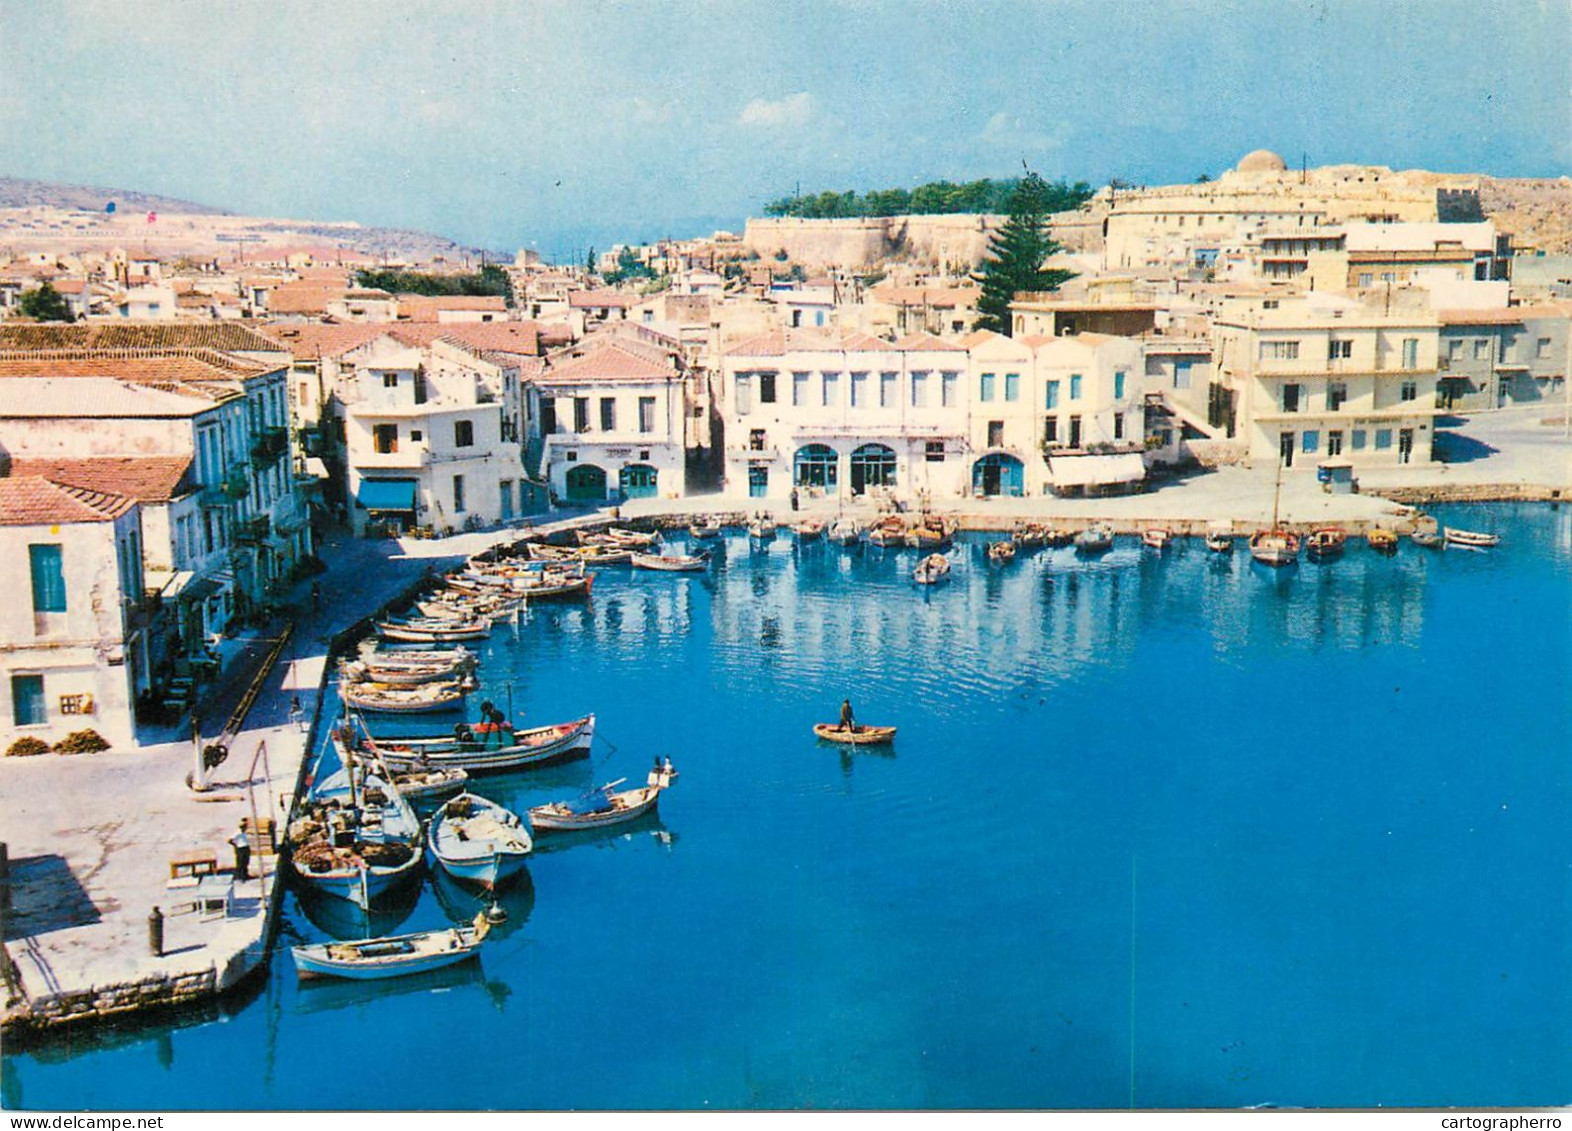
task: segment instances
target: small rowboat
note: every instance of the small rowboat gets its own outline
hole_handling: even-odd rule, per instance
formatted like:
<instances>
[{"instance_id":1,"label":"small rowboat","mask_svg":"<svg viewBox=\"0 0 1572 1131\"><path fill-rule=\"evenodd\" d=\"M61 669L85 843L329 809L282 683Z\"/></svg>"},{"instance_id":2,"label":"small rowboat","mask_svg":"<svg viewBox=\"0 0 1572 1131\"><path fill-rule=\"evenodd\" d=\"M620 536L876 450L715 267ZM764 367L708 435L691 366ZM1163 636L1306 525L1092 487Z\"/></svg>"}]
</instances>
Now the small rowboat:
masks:
<instances>
[{"instance_id":1,"label":"small rowboat","mask_svg":"<svg viewBox=\"0 0 1572 1131\"><path fill-rule=\"evenodd\" d=\"M611 527L605 532L605 536L618 545L628 549L646 549L652 547L659 539L659 534L655 532L642 532L629 529Z\"/></svg>"},{"instance_id":2,"label":"small rowboat","mask_svg":"<svg viewBox=\"0 0 1572 1131\"><path fill-rule=\"evenodd\" d=\"M461 701L466 693L463 682L428 683L406 686L369 682L344 684L342 691L344 702L358 709L389 713L419 713L444 711Z\"/></svg>"},{"instance_id":3,"label":"small rowboat","mask_svg":"<svg viewBox=\"0 0 1572 1131\"><path fill-rule=\"evenodd\" d=\"M913 571L913 579L917 584L930 586L949 580L951 568L949 560L942 554L934 553L923 559Z\"/></svg>"},{"instance_id":4,"label":"small rowboat","mask_svg":"<svg viewBox=\"0 0 1572 1131\"><path fill-rule=\"evenodd\" d=\"M1367 534L1367 541L1371 549L1383 553L1395 553L1398 547L1398 536L1394 531L1377 527L1370 530Z\"/></svg>"},{"instance_id":5,"label":"small rowboat","mask_svg":"<svg viewBox=\"0 0 1572 1131\"><path fill-rule=\"evenodd\" d=\"M418 735L406 736L367 737L368 747L395 771L411 768L440 767L459 767L472 774L511 771L551 762L586 756L593 737L595 716L591 715L572 721L520 731L509 728L488 732L481 729L490 723L467 729L471 737Z\"/></svg>"},{"instance_id":6,"label":"small rowboat","mask_svg":"<svg viewBox=\"0 0 1572 1131\"><path fill-rule=\"evenodd\" d=\"M1443 534L1445 541L1449 544L1474 548L1491 548L1499 545L1501 539L1498 535L1446 527Z\"/></svg>"},{"instance_id":7,"label":"small rowboat","mask_svg":"<svg viewBox=\"0 0 1572 1131\"><path fill-rule=\"evenodd\" d=\"M793 529L799 541L809 541L822 538L826 528L822 521L810 518L797 523Z\"/></svg>"},{"instance_id":8,"label":"small rowboat","mask_svg":"<svg viewBox=\"0 0 1572 1131\"><path fill-rule=\"evenodd\" d=\"M1230 524L1226 523L1212 524L1205 537L1205 545L1208 550L1217 553L1232 553L1235 546Z\"/></svg>"},{"instance_id":9,"label":"small rowboat","mask_svg":"<svg viewBox=\"0 0 1572 1131\"><path fill-rule=\"evenodd\" d=\"M531 549L532 556L543 562L576 562L593 567L626 564L630 559L632 549L612 546L594 545L575 547L561 547L538 544Z\"/></svg>"},{"instance_id":10,"label":"small rowboat","mask_svg":"<svg viewBox=\"0 0 1572 1131\"><path fill-rule=\"evenodd\" d=\"M656 808L660 793L671 785L677 774L668 758L664 765L650 771L645 786L613 792L625 779L610 783L570 801L561 801L531 808L528 813L531 824L537 833L600 828L632 821Z\"/></svg>"},{"instance_id":11,"label":"small rowboat","mask_svg":"<svg viewBox=\"0 0 1572 1131\"><path fill-rule=\"evenodd\" d=\"M705 569L709 560L708 553L695 556L679 555L663 555L647 554L635 552L632 557L633 568L661 571L700 571Z\"/></svg>"},{"instance_id":12,"label":"small rowboat","mask_svg":"<svg viewBox=\"0 0 1572 1131\"><path fill-rule=\"evenodd\" d=\"M764 517L758 517L748 524L748 532L752 538L760 540L774 539L777 532L777 524L771 519Z\"/></svg>"},{"instance_id":13,"label":"small rowboat","mask_svg":"<svg viewBox=\"0 0 1572 1131\"><path fill-rule=\"evenodd\" d=\"M469 776L465 770L455 767L417 768L392 772L393 785L411 806L435 804L463 791L467 784Z\"/></svg>"},{"instance_id":14,"label":"small rowboat","mask_svg":"<svg viewBox=\"0 0 1572 1131\"><path fill-rule=\"evenodd\" d=\"M721 526L718 522L710 518L702 518L690 523L688 530L691 537L698 540L707 540L717 538L721 533Z\"/></svg>"},{"instance_id":15,"label":"small rowboat","mask_svg":"<svg viewBox=\"0 0 1572 1131\"><path fill-rule=\"evenodd\" d=\"M1299 537L1286 529L1277 528L1272 530L1258 531L1249 538L1249 550L1255 560L1270 567L1280 567L1295 564L1301 545Z\"/></svg>"},{"instance_id":16,"label":"small rowboat","mask_svg":"<svg viewBox=\"0 0 1572 1131\"><path fill-rule=\"evenodd\" d=\"M1087 528L1074 537L1074 541L1077 552L1085 554L1102 553L1112 548L1114 537L1112 528L1105 524L1096 524Z\"/></svg>"},{"instance_id":17,"label":"small rowboat","mask_svg":"<svg viewBox=\"0 0 1572 1131\"><path fill-rule=\"evenodd\" d=\"M292 954L298 978L304 980L319 978L339 978L355 980L374 980L427 972L454 965L474 957L490 926L481 911L472 925L357 941L338 941L292 947Z\"/></svg>"},{"instance_id":18,"label":"small rowboat","mask_svg":"<svg viewBox=\"0 0 1572 1131\"><path fill-rule=\"evenodd\" d=\"M861 538L861 530L855 522L847 518L839 518L829 528L828 535L830 540L844 547L848 547L857 544Z\"/></svg>"},{"instance_id":19,"label":"small rowboat","mask_svg":"<svg viewBox=\"0 0 1572 1131\"><path fill-rule=\"evenodd\" d=\"M1345 547L1347 536L1345 531L1340 528L1332 527L1319 529L1312 532L1305 541L1305 550L1312 559L1325 560L1341 555Z\"/></svg>"},{"instance_id":20,"label":"small rowboat","mask_svg":"<svg viewBox=\"0 0 1572 1131\"><path fill-rule=\"evenodd\" d=\"M1076 536L1068 530L1060 528L1050 528L1044 532L1044 545L1054 548L1058 548L1068 546L1075 542Z\"/></svg>"},{"instance_id":21,"label":"small rowboat","mask_svg":"<svg viewBox=\"0 0 1572 1131\"><path fill-rule=\"evenodd\" d=\"M387 640L420 643L452 643L483 639L489 636L491 627L489 621L456 622L443 620L422 619L415 620L375 622L375 628L379 636Z\"/></svg>"},{"instance_id":22,"label":"small rowboat","mask_svg":"<svg viewBox=\"0 0 1572 1131\"><path fill-rule=\"evenodd\" d=\"M1038 524L1026 523L1017 523L1013 533L1013 540L1019 550L1028 550L1040 548L1045 544L1047 530Z\"/></svg>"},{"instance_id":23,"label":"small rowboat","mask_svg":"<svg viewBox=\"0 0 1572 1131\"><path fill-rule=\"evenodd\" d=\"M956 525L953 521L947 521L933 516L922 521L906 532L905 543L909 548L936 550L948 548L952 543Z\"/></svg>"},{"instance_id":24,"label":"small rowboat","mask_svg":"<svg viewBox=\"0 0 1572 1131\"><path fill-rule=\"evenodd\" d=\"M465 651L446 658L432 658L410 663L390 663L383 654L374 654L357 661L346 662L341 669L349 680L404 687L463 678L472 674L476 666L476 659L472 653Z\"/></svg>"},{"instance_id":25,"label":"small rowboat","mask_svg":"<svg viewBox=\"0 0 1572 1131\"><path fill-rule=\"evenodd\" d=\"M1143 545L1161 552L1166 550L1169 546L1171 538L1170 532L1164 527L1146 529L1142 535Z\"/></svg>"},{"instance_id":26,"label":"small rowboat","mask_svg":"<svg viewBox=\"0 0 1572 1131\"><path fill-rule=\"evenodd\" d=\"M1000 565L1010 564L1015 560L1017 549L1016 543L1011 540L992 542L987 548L987 552L990 562Z\"/></svg>"},{"instance_id":27,"label":"small rowboat","mask_svg":"<svg viewBox=\"0 0 1572 1131\"><path fill-rule=\"evenodd\" d=\"M813 730L816 736L822 740L851 745L879 745L893 742L897 729L893 726L884 726L858 725L849 730L841 728L835 724L821 723L814 725Z\"/></svg>"},{"instance_id":28,"label":"small rowboat","mask_svg":"<svg viewBox=\"0 0 1572 1131\"><path fill-rule=\"evenodd\" d=\"M487 799L465 792L445 803L433 818L428 829L427 845L436 862L455 879L491 890L521 872L534 845L529 832L519 817L508 809Z\"/></svg>"},{"instance_id":29,"label":"small rowboat","mask_svg":"<svg viewBox=\"0 0 1572 1131\"><path fill-rule=\"evenodd\" d=\"M884 519L867 531L867 539L870 544L883 548L904 546L906 537L905 524L900 518L892 516Z\"/></svg>"},{"instance_id":30,"label":"small rowboat","mask_svg":"<svg viewBox=\"0 0 1572 1131\"><path fill-rule=\"evenodd\" d=\"M1412 540L1416 545L1429 549L1438 549L1445 545L1444 535L1434 531L1415 530L1410 536Z\"/></svg>"}]
</instances>

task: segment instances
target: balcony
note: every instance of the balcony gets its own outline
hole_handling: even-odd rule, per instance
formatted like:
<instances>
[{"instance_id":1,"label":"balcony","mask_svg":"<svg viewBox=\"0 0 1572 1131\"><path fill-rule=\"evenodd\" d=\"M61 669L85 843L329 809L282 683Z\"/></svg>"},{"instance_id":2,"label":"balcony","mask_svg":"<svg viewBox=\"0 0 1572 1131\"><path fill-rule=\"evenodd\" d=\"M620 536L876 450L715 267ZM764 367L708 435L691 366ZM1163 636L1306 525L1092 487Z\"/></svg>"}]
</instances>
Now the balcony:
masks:
<instances>
[{"instance_id":1,"label":"balcony","mask_svg":"<svg viewBox=\"0 0 1572 1131\"><path fill-rule=\"evenodd\" d=\"M247 496L250 488L249 479L244 469L238 466L230 468L223 481L203 487L199 498L201 505L209 507L228 506Z\"/></svg>"},{"instance_id":2,"label":"balcony","mask_svg":"<svg viewBox=\"0 0 1572 1131\"><path fill-rule=\"evenodd\" d=\"M260 470L270 467L289 450L288 430L281 427L270 427L261 430L250 452L252 466Z\"/></svg>"},{"instance_id":3,"label":"balcony","mask_svg":"<svg viewBox=\"0 0 1572 1131\"><path fill-rule=\"evenodd\" d=\"M270 516L264 515L236 524L233 530L234 539L238 545L259 545L266 541L269 536L271 528Z\"/></svg>"}]
</instances>

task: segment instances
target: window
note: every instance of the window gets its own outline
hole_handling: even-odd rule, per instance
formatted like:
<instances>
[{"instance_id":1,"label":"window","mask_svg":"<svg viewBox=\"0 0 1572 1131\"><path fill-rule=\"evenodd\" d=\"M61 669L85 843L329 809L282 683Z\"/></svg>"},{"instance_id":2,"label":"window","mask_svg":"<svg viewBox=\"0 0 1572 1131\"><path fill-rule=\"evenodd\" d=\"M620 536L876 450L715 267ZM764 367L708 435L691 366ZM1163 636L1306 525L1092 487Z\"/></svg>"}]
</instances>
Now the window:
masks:
<instances>
[{"instance_id":1,"label":"window","mask_svg":"<svg viewBox=\"0 0 1572 1131\"><path fill-rule=\"evenodd\" d=\"M987 446L991 448L1004 446L1004 421L989 421L987 427Z\"/></svg>"},{"instance_id":2,"label":"window","mask_svg":"<svg viewBox=\"0 0 1572 1131\"><path fill-rule=\"evenodd\" d=\"M1054 380L1046 381L1045 408L1049 410L1057 408L1059 404L1060 381Z\"/></svg>"},{"instance_id":3,"label":"window","mask_svg":"<svg viewBox=\"0 0 1572 1131\"><path fill-rule=\"evenodd\" d=\"M398 384L398 378L396 373L382 373L383 388L396 388Z\"/></svg>"},{"instance_id":4,"label":"window","mask_svg":"<svg viewBox=\"0 0 1572 1131\"><path fill-rule=\"evenodd\" d=\"M809 372L794 372L792 380L792 398L791 402L794 407L800 407L807 404L807 393L810 377Z\"/></svg>"},{"instance_id":5,"label":"window","mask_svg":"<svg viewBox=\"0 0 1572 1131\"><path fill-rule=\"evenodd\" d=\"M1328 412L1338 412L1347 399L1347 386L1345 382L1328 382L1326 398Z\"/></svg>"},{"instance_id":6,"label":"window","mask_svg":"<svg viewBox=\"0 0 1572 1131\"><path fill-rule=\"evenodd\" d=\"M1535 355L1537 359L1545 359L1549 358L1550 354L1551 339L1547 337L1541 337L1537 339Z\"/></svg>"},{"instance_id":7,"label":"window","mask_svg":"<svg viewBox=\"0 0 1572 1131\"><path fill-rule=\"evenodd\" d=\"M819 311L815 311L815 326L822 327L825 325L826 313L820 309Z\"/></svg>"},{"instance_id":8,"label":"window","mask_svg":"<svg viewBox=\"0 0 1572 1131\"><path fill-rule=\"evenodd\" d=\"M1327 437L1327 456L1334 457L1341 455L1343 448L1343 433L1340 431L1329 431Z\"/></svg>"},{"instance_id":9,"label":"window","mask_svg":"<svg viewBox=\"0 0 1572 1131\"><path fill-rule=\"evenodd\" d=\"M381 454L395 453L398 449L398 426L394 424L379 424L373 426L373 447L375 452Z\"/></svg>"},{"instance_id":10,"label":"window","mask_svg":"<svg viewBox=\"0 0 1572 1131\"><path fill-rule=\"evenodd\" d=\"M911 374L911 403L913 407L922 408L928 406L928 393L927 388L929 373L925 371L916 371Z\"/></svg>"},{"instance_id":11,"label":"window","mask_svg":"<svg viewBox=\"0 0 1572 1131\"><path fill-rule=\"evenodd\" d=\"M749 445L749 450L758 452L767 450L768 446L767 441L767 433L765 429L759 428L750 430Z\"/></svg>"},{"instance_id":12,"label":"window","mask_svg":"<svg viewBox=\"0 0 1572 1131\"><path fill-rule=\"evenodd\" d=\"M1378 429L1375 431L1374 446L1375 450L1385 450L1392 448L1392 429Z\"/></svg>"},{"instance_id":13,"label":"window","mask_svg":"<svg viewBox=\"0 0 1572 1131\"><path fill-rule=\"evenodd\" d=\"M925 462L943 462L945 455L945 444L943 440L930 440L925 442Z\"/></svg>"},{"instance_id":14,"label":"window","mask_svg":"<svg viewBox=\"0 0 1572 1131\"><path fill-rule=\"evenodd\" d=\"M1417 386L1415 381L1405 381L1401 384L1400 391L1400 400L1406 402L1415 400L1417 396Z\"/></svg>"},{"instance_id":15,"label":"window","mask_svg":"<svg viewBox=\"0 0 1572 1131\"><path fill-rule=\"evenodd\" d=\"M574 413L574 433L586 433L589 429L589 399L585 397L574 397L573 401Z\"/></svg>"},{"instance_id":16,"label":"window","mask_svg":"<svg viewBox=\"0 0 1572 1131\"><path fill-rule=\"evenodd\" d=\"M1419 342L1418 338L1404 338L1402 345L1402 368L1411 370L1418 367L1417 354Z\"/></svg>"},{"instance_id":17,"label":"window","mask_svg":"<svg viewBox=\"0 0 1572 1131\"><path fill-rule=\"evenodd\" d=\"M1058 437L1058 417L1051 416L1044 419L1044 443L1049 444L1057 443Z\"/></svg>"},{"instance_id":18,"label":"window","mask_svg":"<svg viewBox=\"0 0 1572 1131\"><path fill-rule=\"evenodd\" d=\"M897 384L898 374L894 372L880 372L879 401L880 407L894 407L897 403Z\"/></svg>"},{"instance_id":19,"label":"window","mask_svg":"<svg viewBox=\"0 0 1572 1131\"><path fill-rule=\"evenodd\" d=\"M1367 440L1367 432L1363 429L1355 429L1350 434L1350 445L1352 450L1357 451L1361 451L1365 449Z\"/></svg>"},{"instance_id":20,"label":"window","mask_svg":"<svg viewBox=\"0 0 1572 1131\"><path fill-rule=\"evenodd\" d=\"M771 404L776 403L776 372L760 372L758 376L759 386L759 404Z\"/></svg>"},{"instance_id":21,"label":"window","mask_svg":"<svg viewBox=\"0 0 1572 1131\"><path fill-rule=\"evenodd\" d=\"M1463 342L1458 339L1453 339L1448 342L1448 358L1452 360L1461 360L1463 351Z\"/></svg>"},{"instance_id":22,"label":"window","mask_svg":"<svg viewBox=\"0 0 1572 1131\"><path fill-rule=\"evenodd\" d=\"M453 506L455 514L462 514L466 512L464 477L460 475L454 475L452 484L453 496Z\"/></svg>"},{"instance_id":23,"label":"window","mask_svg":"<svg viewBox=\"0 0 1572 1131\"><path fill-rule=\"evenodd\" d=\"M17 726L41 725L48 722L47 711L42 675L13 675L11 681L14 721Z\"/></svg>"},{"instance_id":24,"label":"window","mask_svg":"<svg viewBox=\"0 0 1572 1131\"><path fill-rule=\"evenodd\" d=\"M1082 387L1082 375L1074 374L1070 376L1069 391L1069 400L1074 401L1081 399Z\"/></svg>"},{"instance_id":25,"label":"window","mask_svg":"<svg viewBox=\"0 0 1572 1131\"><path fill-rule=\"evenodd\" d=\"M1353 341L1349 339L1332 339L1329 343L1329 360L1342 360L1351 358Z\"/></svg>"},{"instance_id":26,"label":"window","mask_svg":"<svg viewBox=\"0 0 1572 1131\"><path fill-rule=\"evenodd\" d=\"M1283 413L1295 413L1299 411L1299 402L1300 388L1298 384L1289 383L1283 385L1281 392Z\"/></svg>"},{"instance_id":27,"label":"window","mask_svg":"<svg viewBox=\"0 0 1572 1131\"><path fill-rule=\"evenodd\" d=\"M615 411L616 405L614 397L601 397L599 405L600 430L608 432L616 430L616 415Z\"/></svg>"},{"instance_id":28,"label":"window","mask_svg":"<svg viewBox=\"0 0 1572 1131\"><path fill-rule=\"evenodd\" d=\"M1073 415L1069 417L1069 423L1068 442L1070 447L1075 448L1079 448L1081 441L1081 424L1082 418L1078 415Z\"/></svg>"},{"instance_id":29,"label":"window","mask_svg":"<svg viewBox=\"0 0 1572 1131\"><path fill-rule=\"evenodd\" d=\"M55 613L67 611L67 597L63 574L63 551L60 544L30 544L29 549L33 604L34 611L41 613Z\"/></svg>"},{"instance_id":30,"label":"window","mask_svg":"<svg viewBox=\"0 0 1572 1131\"><path fill-rule=\"evenodd\" d=\"M1488 339L1475 339L1473 343L1473 360L1484 360L1488 358Z\"/></svg>"},{"instance_id":31,"label":"window","mask_svg":"<svg viewBox=\"0 0 1572 1131\"><path fill-rule=\"evenodd\" d=\"M823 383L822 402L824 407L838 406L840 402L839 389L839 373L827 372L822 375Z\"/></svg>"},{"instance_id":32,"label":"window","mask_svg":"<svg viewBox=\"0 0 1572 1131\"><path fill-rule=\"evenodd\" d=\"M957 392L959 380L959 372L946 372L942 373L941 384L941 407L953 407L957 402Z\"/></svg>"},{"instance_id":33,"label":"window","mask_svg":"<svg viewBox=\"0 0 1572 1131\"><path fill-rule=\"evenodd\" d=\"M1177 389L1189 388L1191 384L1191 374L1192 362L1188 360L1176 360L1174 371L1173 387Z\"/></svg>"},{"instance_id":34,"label":"window","mask_svg":"<svg viewBox=\"0 0 1572 1131\"><path fill-rule=\"evenodd\" d=\"M1114 380L1114 396L1115 400L1123 399L1125 395L1126 383L1126 371L1115 371Z\"/></svg>"},{"instance_id":35,"label":"window","mask_svg":"<svg viewBox=\"0 0 1572 1131\"><path fill-rule=\"evenodd\" d=\"M753 404L753 382L751 374L742 373L737 375L735 382L735 390L736 410L738 415L746 415L752 412Z\"/></svg>"},{"instance_id":36,"label":"window","mask_svg":"<svg viewBox=\"0 0 1572 1131\"><path fill-rule=\"evenodd\" d=\"M1113 417L1113 437L1115 441L1124 439L1124 432L1125 416L1121 413L1116 413Z\"/></svg>"},{"instance_id":37,"label":"window","mask_svg":"<svg viewBox=\"0 0 1572 1131\"><path fill-rule=\"evenodd\" d=\"M644 433L650 433L654 431L655 402L656 398L652 396L640 396L638 400L638 412L639 432Z\"/></svg>"},{"instance_id":38,"label":"window","mask_svg":"<svg viewBox=\"0 0 1572 1131\"><path fill-rule=\"evenodd\" d=\"M422 430L416 429L412 429L410 433L410 438L412 443L417 443L423 440L423 434Z\"/></svg>"},{"instance_id":39,"label":"window","mask_svg":"<svg viewBox=\"0 0 1572 1131\"><path fill-rule=\"evenodd\" d=\"M1005 402L1013 402L1019 399L1020 374L1016 373L1007 373L1005 376L1004 393Z\"/></svg>"},{"instance_id":40,"label":"window","mask_svg":"<svg viewBox=\"0 0 1572 1131\"><path fill-rule=\"evenodd\" d=\"M473 427L473 422L469 420L459 420L454 422L454 447L472 447L474 442Z\"/></svg>"},{"instance_id":41,"label":"window","mask_svg":"<svg viewBox=\"0 0 1572 1131\"><path fill-rule=\"evenodd\" d=\"M983 402L992 402L995 396L996 375L992 373L984 373L980 375L979 390L979 399Z\"/></svg>"},{"instance_id":42,"label":"window","mask_svg":"<svg viewBox=\"0 0 1572 1131\"><path fill-rule=\"evenodd\" d=\"M1302 434L1302 451L1307 454L1315 453L1319 447L1319 430L1305 430Z\"/></svg>"},{"instance_id":43,"label":"window","mask_svg":"<svg viewBox=\"0 0 1572 1131\"><path fill-rule=\"evenodd\" d=\"M1299 340L1266 340L1259 343L1259 359L1279 361L1286 360L1297 360L1299 356Z\"/></svg>"},{"instance_id":44,"label":"window","mask_svg":"<svg viewBox=\"0 0 1572 1131\"><path fill-rule=\"evenodd\" d=\"M1370 288L1373 284L1373 274L1368 272L1361 272L1358 276L1358 286L1362 288Z\"/></svg>"},{"instance_id":45,"label":"window","mask_svg":"<svg viewBox=\"0 0 1572 1131\"><path fill-rule=\"evenodd\" d=\"M854 408L867 406L867 372L853 372L851 376L850 391L850 405Z\"/></svg>"}]
</instances>

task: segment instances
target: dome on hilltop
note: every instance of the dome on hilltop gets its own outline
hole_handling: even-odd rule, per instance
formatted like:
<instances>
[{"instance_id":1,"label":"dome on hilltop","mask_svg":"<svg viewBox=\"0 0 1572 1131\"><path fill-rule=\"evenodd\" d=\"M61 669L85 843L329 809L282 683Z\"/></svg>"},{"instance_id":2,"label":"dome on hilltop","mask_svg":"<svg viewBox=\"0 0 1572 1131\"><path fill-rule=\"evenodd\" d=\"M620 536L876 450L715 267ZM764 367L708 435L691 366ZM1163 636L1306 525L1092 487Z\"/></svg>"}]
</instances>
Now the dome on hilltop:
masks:
<instances>
[{"instance_id":1,"label":"dome on hilltop","mask_svg":"<svg viewBox=\"0 0 1572 1131\"><path fill-rule=\"evenodd\" d=\"M1287 167L1282 157L1276 153L1265 149L1259 149L1248 154L1239 162L1236 171L1244 173L1267 172L1285 172Z\"/></svg>"}]
</instances>

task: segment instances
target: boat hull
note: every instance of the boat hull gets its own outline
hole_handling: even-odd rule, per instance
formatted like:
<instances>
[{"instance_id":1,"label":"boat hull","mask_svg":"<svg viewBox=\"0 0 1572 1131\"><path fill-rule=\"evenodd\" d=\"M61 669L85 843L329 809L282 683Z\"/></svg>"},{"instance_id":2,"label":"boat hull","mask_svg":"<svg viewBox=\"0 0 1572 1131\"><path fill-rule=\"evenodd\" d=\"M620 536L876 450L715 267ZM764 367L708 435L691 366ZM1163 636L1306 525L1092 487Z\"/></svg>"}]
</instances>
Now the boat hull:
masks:
<instances>
[{"instance_id":1,"label":"boat hull","mask_svg":"<svg viewBox=\"0 0 1572 1131\"><path fill-rule=\"evenodd\" d=\"M390 767L402 769L424 763L434 768L458 767L472 774L508 771L586 756L593 737L596 716L591 715L572 722L515 733L513 742L505 746L487 748L480 742L458 743L451 739L389 738L372 740L372 747Z\"/></svg>"},{"instance_id":2,"label":"boat hull","mask_svg":"<svg viewBox=\"0 0 1572 1131\"><path fill-rule=\"evenodd\" d=\"M551 806L541 806L529 810L530 823L537 833L560 832L603 828L630 822L656 810L660 791L647 787L642 790L631 792L647 794L644 799L619 809L603 810L586 814L560 813Z\"/></svg>"},{"instance_id":3,"label":"boat hull","mask_svg":"<svg viewBox=\"0 0 1572 1131\"><path fill-rule=\"evenodd\" d=\"M841 730L836 724L821 723L814 725L813 729L816 736L822 740L849 745L881 745L893 742L897 731L897 727L858 726L854 731Z\"/></svg>"},{"instance_id":4,"label":"boat hull","mask_svg":"<svg viewBox=\"0 0 1572 1131\"><path fill-rule=\"evenodd\" d=\"M368 981L418 974L444 968L476 957L481 940L474 928L451 928L441 931L423 932L356 943L327 943L292 947L292 955L298 979L329 978Z\"/></svg>"}]
</instances>

